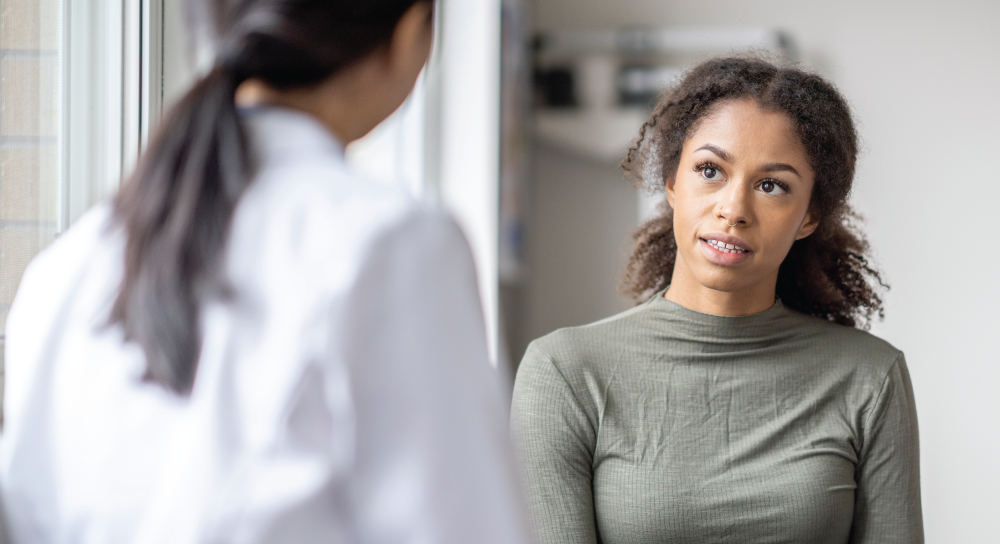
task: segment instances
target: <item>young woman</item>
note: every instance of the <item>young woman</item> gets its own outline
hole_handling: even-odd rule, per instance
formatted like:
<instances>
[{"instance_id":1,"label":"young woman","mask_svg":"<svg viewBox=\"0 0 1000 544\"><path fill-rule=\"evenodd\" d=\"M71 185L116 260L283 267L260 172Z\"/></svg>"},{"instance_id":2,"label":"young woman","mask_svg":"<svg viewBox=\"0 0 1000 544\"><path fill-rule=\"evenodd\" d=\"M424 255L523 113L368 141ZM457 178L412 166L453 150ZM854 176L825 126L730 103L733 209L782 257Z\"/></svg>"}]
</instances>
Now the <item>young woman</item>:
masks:
<instances>
[{"instance_id":1,"label":"young woman","mask_svg":"<svg viewBox=\"0 0 1000 544\"><path fill-rule=\"evenodd\" d=\"M433 4L417 0L218 0L209 4L218 30L218 63L167 116L134 175L110 204L97 206L33 262L24 278L8 321L6 423L0 448L0 488L12 536L18 543L279 543L340 542L514 543L523 541L505 444L504 403L488 358L471 254L457 227L444 213L418 205L403 194L361 180L344 164L343 145L366 134L403 102L426 60L432 40Z\"/></svg>"},{"instance_id":2,"label":"young woman","mask_svg":"<svg viewBox=\"0 0 1000 544\"><path fill-rule=\"evenodd\" d=\"M667 192L662 214L640 227L625 281L633 294L650 298L632 310L593 324L555 332L531 344L517 374L511 425L540 544L707 543L922 543L916 412L903 353L860 329L883 308L873 285L881 281L866 261L867 245L853 225L848 199L857 155L856 135L848 105L831 85L815 75L749 58L722 58L699 65L658 104L623 164L630 177Z\"/></svg>"}]
</instances>

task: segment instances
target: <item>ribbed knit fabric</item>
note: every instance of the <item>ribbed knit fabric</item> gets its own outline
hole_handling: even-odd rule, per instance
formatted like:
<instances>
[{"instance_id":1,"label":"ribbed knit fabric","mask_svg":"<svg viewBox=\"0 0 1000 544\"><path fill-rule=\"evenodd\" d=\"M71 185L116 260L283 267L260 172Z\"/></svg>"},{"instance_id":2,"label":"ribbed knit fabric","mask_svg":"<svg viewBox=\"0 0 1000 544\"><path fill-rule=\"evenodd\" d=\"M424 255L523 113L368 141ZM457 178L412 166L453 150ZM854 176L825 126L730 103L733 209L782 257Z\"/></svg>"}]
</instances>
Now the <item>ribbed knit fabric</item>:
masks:
<instances>
[{"instance_id":1,"label":"ribbed knit fabric","mask_svg":"<svg viewBox=\"0 0 1000 544\"><path fill-rule=\"evenodd\" d=\"M720 317L695 312L662 298L662 293L634 309L590 325L559 330L531 343L518 371L513 399L512 432L539 544L768 543L923 543L916 410L903 353L868 333L797 313L777 303L764 313L741 317Z\"/></svg>"}]
</instances>

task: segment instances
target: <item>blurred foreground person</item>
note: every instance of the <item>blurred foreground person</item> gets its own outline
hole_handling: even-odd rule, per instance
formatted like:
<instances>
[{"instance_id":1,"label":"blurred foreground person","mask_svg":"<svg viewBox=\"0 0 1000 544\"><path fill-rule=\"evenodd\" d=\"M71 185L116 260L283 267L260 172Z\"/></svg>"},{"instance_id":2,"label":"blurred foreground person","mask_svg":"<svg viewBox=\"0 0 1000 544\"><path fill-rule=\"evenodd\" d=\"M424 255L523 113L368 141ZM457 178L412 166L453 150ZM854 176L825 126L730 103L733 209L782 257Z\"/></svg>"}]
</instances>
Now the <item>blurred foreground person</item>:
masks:
<instances>
[{"instance_id":1,"label":"blurred foreground person","mask_svg":"<svg viewBox=\"0 0 1000 544\"><path fill-rule=\"evenodd\" d=\"M210 4L218 34L218 63L168 115L138 167L112 204L97 206L33 262L24 277L7 327L7 419L0 449L0 484L11 534L19 544L64 543L513 543L523 541L507 451L501 387L488 363L485 334L470 250L448 215L419 205L400 192L360 180L345 165L342 146L368 132L404 102L427 58L433 35L433 3L410 0L220 0Z\"/></svg>"},{"instance_id":2,"label":"blurred foreground person","mask_svg":"<svg viewBox=\"0 0 1000 544\"><path fill-rule=\"evenodd\" d=\"M816 75L751 57L711 59L695 68L659 102L624 163L627 174L647 187L667 193L659 214L636 231L637 244L627 269L626 288L646 301L628 311L590 325L559 330L531 344L517 373L512 425L540 544L786 543L841 544L923 543L916 408L904 355L888 343L862 330L882 309L879 274L867 263L868 247L848 203L857 157L856 133L849 107L834 87Z\"/></svg>"}]
</instances>

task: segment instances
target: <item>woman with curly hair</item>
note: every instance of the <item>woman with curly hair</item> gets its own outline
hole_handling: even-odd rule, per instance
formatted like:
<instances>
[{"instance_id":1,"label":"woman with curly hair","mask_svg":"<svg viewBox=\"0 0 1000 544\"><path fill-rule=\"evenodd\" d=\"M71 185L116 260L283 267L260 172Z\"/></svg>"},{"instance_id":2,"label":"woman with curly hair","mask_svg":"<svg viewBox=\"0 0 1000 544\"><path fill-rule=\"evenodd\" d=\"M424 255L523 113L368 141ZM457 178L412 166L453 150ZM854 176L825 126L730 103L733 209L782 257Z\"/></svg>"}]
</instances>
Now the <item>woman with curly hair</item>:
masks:
<instances>
[{"instance_id":1,"label":"woman with curly hair","mask_svg":"<svg viewBox=\"0 0 1000 544\"><path fill-rule=\"evenodd\" d=\"M848 202L856 165L857 137L849 107L834 87L818 76L758 58L715 58L696 67L659 102L623 163L627 178L667 194L659 216L640 226L624 281L625 290L645 302L626 312L586 326L559 330L532 343L519 369L514 394L512 429L538 540L542 544L706 542L923 543L917 423L912 388L902 352L862 330L883 308L876 287L885 286L867 259L868 247Z\"/></svg>"}]
</instances>

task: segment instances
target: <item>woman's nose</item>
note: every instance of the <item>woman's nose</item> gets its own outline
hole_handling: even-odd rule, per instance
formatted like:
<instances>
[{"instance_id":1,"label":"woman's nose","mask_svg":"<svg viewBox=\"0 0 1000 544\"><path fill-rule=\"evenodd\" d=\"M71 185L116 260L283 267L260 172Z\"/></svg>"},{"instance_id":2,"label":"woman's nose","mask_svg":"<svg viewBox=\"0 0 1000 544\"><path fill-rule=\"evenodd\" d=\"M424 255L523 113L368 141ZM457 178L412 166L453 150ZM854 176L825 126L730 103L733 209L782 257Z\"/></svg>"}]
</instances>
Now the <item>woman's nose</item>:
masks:
<instances>
[{"instance_id":1,"label":"woman's nose","mask_svg":"<svg viewBox=\"0 0 1000 544\"><path fill-rule=\"evenodd\" d=\"M716 209L716 218L726 223L728 227L748 226L752 223L749 201L752 191L747 189L746 184L739 180L732 180L720 193L720 199Z\"/></svg>"}]
</instances>

